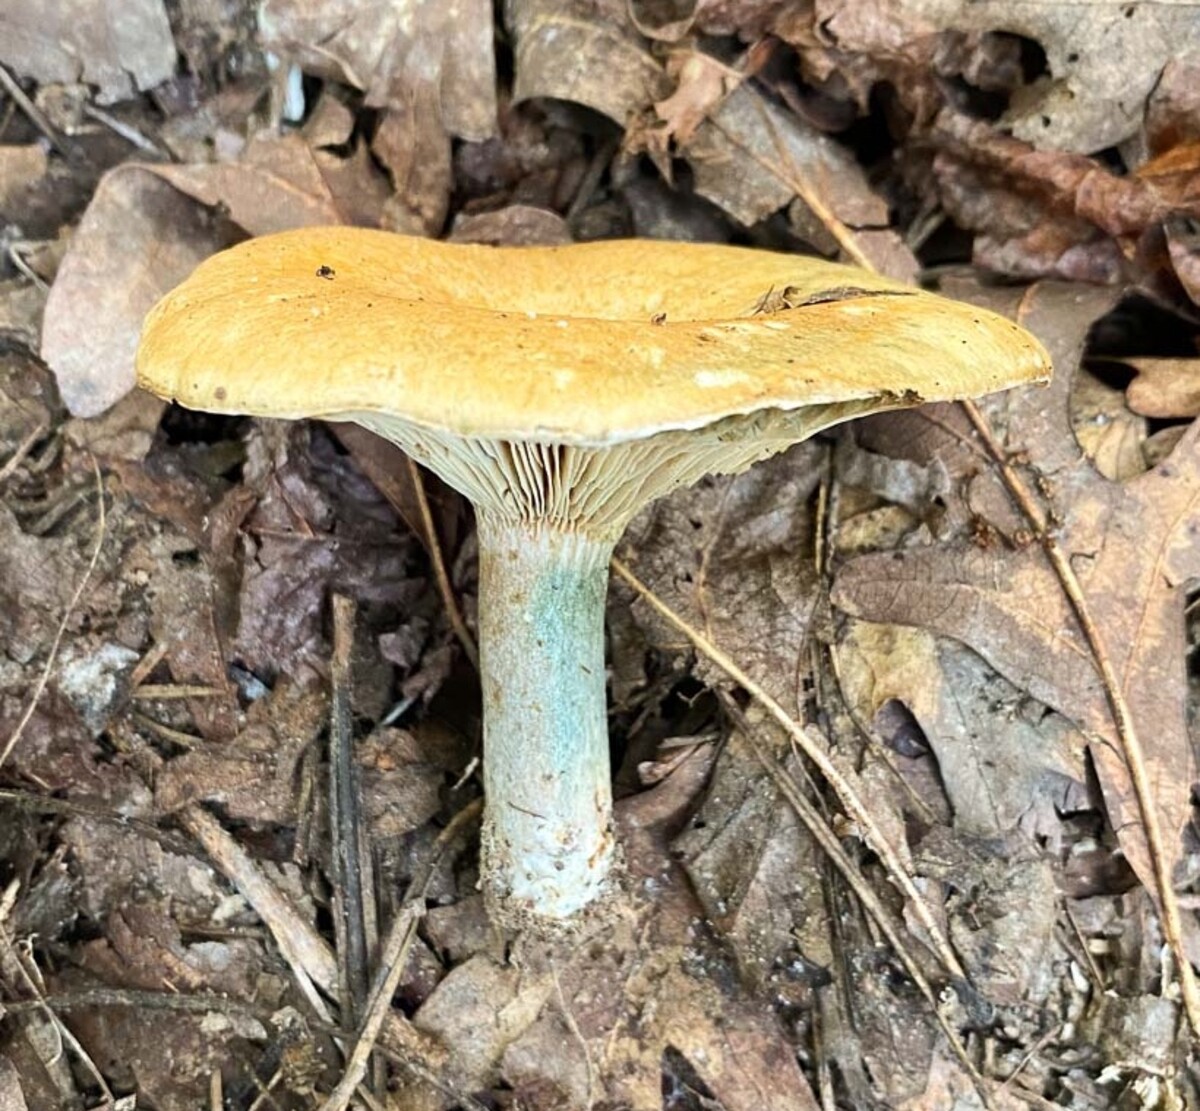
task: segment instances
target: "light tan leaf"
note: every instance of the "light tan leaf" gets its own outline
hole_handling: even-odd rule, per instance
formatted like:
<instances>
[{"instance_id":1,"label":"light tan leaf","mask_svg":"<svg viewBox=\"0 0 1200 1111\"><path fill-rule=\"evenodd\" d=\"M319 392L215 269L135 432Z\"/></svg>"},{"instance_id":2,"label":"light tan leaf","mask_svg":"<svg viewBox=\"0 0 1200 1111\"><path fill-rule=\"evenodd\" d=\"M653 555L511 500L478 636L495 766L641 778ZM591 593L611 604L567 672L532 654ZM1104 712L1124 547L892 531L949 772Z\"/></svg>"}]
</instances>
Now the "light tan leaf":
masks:
<instances>
[{"instance_id":1,"label":"light tan leaf","mask_svg":"<svg viewBox=\"0 0 1200 1111\"><path fill-rule=\"evenodd\" d=\"M1200 416L1200 358L1139 357L1124 360L1138 370L1138 377L1128 386L1127 395L1131 409L1147 417L1172 418Z\"/></svg>"}]
</instances>

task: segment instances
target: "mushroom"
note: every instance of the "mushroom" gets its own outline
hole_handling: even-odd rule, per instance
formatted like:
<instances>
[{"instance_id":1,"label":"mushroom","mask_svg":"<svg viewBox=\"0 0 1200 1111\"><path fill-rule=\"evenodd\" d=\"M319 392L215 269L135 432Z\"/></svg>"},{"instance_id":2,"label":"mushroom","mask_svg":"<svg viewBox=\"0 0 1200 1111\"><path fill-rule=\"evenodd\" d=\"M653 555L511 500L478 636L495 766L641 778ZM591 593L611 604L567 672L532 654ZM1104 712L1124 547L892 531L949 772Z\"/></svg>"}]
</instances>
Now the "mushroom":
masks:
<instances>
[{"instance_id":1,"label":"mushroom","mask_svg":"<svg viewBox=\"0 0 1200 1111\"><path fill-rule=\"evenodd\" d=\"M845 266L806 257L724 246L644 241L610 241L560 247L506 248L451 244L362 229L310 228L254 239L210 258L147 315L136 362L141 386L193 408L232 414L353 421L387 438L466 496L476 509L480 556L479 633L484 714L482 881L491 911L507 924L563 925L604 893L614 858L604 645L604 612L610 554L627 523L648 502L710 473L735 473L841 420L929 401L968 398L1047 377L1049 357L1033 337L1002 317Z\"/></svg>"}]
</instances>

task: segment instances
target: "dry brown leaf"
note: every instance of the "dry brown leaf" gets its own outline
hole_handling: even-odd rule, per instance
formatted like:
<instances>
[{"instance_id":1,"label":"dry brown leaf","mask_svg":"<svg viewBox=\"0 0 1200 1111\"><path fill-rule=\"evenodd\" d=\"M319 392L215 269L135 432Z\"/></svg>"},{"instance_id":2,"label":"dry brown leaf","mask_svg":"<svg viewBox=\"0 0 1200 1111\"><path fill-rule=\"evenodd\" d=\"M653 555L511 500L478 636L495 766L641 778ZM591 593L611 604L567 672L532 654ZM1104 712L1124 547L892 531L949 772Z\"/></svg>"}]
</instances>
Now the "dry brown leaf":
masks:
<instances>
[{"instance_id":1,"label":"dry brown leaf","mask_svg":"<svg viewBox=\"0 0 1200 1111\"><path fill-rule=\"evenodd\" d=\"M496 81L493 38L493 10L489 0L460 0L456 4L426 3L413 0L269 0L259 9L259 25L264 44L277 52L296 58L305 70L364 90L368 106L403 109L420 89L419 99L433 112L433 125L449 134L478 141L496 133Z\"/></svg>"},{"instance_id":2,"label":"dry brown leaf","mask_svg":"<svg viewBox=\"0 0 1200 1111\"><path fill-rule=\"evenodd\" d=\"M473 214L461 213L456 217L448 239L455 242L480 243L496 246L564 245L573 241L569 225L563 217L547 209L521 204L513 204L500 209Z\"/></svg>"},{"instance_id":3,"label":"dry brown leaf","mask_svg":"<svg viewBox=\"0 0 1200 1111\"><path fill-rule=\"evenodd\" d=\"M32 6L25 0L0 0L0 63L43 84L87 84L97 86L97 99L102 103L112 103L164 82L173 75L176 61L175 47L163 0L49 0Z\"/></svg>"},{"instance_id":4,"label":"dry brown leaf","mask_svg":"<svg viewBox=\"0 0 1200 1111\"><path fill-rule=\"evenodd\" d=\"M806 77L830 88L839 99L850 98L860 113L868 112L872 91L883 81L892 86L918 125L926 123L946 101L942 79L961 77L976 87L1010 92L1021 83L1020 57L1016 42L976 33L939 33L937 26L923 13L919 5L891 0L857 0L852 5L835 0L815 0L809 20L793 19L779 28L779 34L799 51Z\"/></svg>"},{"instance_id":5,"label":"dry brown leaf","mask_svg":"<svg viewBox=\"0 0 1200 1111\"><path fill-rule=\"evenodd\" d=\"M1015 136L1042 149L1088 153L1116 145L1135 134L1141 126L1146 103L1168 61L1180 53L1200 47L1200 6L1187 0L1170 4L1074 3L1069 0L1029 0L1017 5L1005 0L977 0L967 5L958 0L904 0L901 9L940 30L987 33L1008 32L1035 41L1045 51L1048 73L1015 100L1001 121Z\"/></svg>"},{"instance_id":6,"label":"dry brown leaf","mask_svg":"<svg viewBox=\"0 0 1200 1111\"><path fill-rule=\"evenodd\" d=\"M1186 142L1200 140L1200 48L1179 52L1167 63L1148 103L1145 122L1147 148L1150 154L1157 155Z\"/></svg>"},{"instance_id":7,"label":"dry brown leaf","mask_svg":"<svg viewBox=\"0 0 1200 1111\"><path fill-rule=\"evenodd\" d=\"M394 194L391 204L385 209L383 223L388 229L403 233L430 236L439 234L446 219L453 185L450 138L438 122L432 99L432 90L427 86L418 86L402 106L384 111L371 143L372 152L386 168L392 180Z\"/></svg>"},{"instance_id":8,"label":"dry brown leaf","mask_svg":"<svg viewBox=\"0 0 1200 1111\"><path fill-rule=\"evenodd\" d=\"M315 690L300 690L284 680L268 695L251 706L245 726L225 744L205 745L164 763L155 780L155 807L162 813L170 813L194 802L216 801L231 818L261 823L296 824L296 764L326 722L328 709L324 694Z\"/></svg>"},{"instance_id":9,"label":"dry brown leaf","mask_svg":"<svg viewBox=\"0 0 1200 1111\"><path fill-rule=\"evenodd\" d=\"M693 170L696 192L721 208L742 224L753 225L795 200L802 189L811 190L843 225L867 234L858 237L863 250L881 272L900 280L912 280L918 269L915 259L896 233L889 229L888 206L870 187L863 169L846 149L793 114L782 111L744 83L731 92L698 127L691 142L680 148ZM820 227L825 221L813 215L808 223Z\"/></svg>"},{"instance_id":10,"label":"dry brown leaf","mask_svg":"<svg viewBox=\"0 0 1200 1111\"><path fill-rule=\"evenodd\" d=\"M1195 423L1163 464L1122 486L1102 479L1081 456L1070 429L1068 399L1075 358L1061 358L1055 383L1044 393L1026 391L1007 400L1009 439L1053 485L1055 506L1064 517L1059 542L1072 559L1130 705L1141 738L1153 791L1174 852L1190 816L1190 787L1194 772L1184 713L1187 689L1184 663L1183 582L1200 571L1200 450L1200 422ZM1149 889L1154 889L1153 873L1108 704L1091 655L1058 582L1037 547L977 546L962 541L854 559L838 573L834 596L837 606L868 620L915 625L961 640L1020 688L1067 716L1088 733L1113 828L1132 866ZM1019 319L1052 347L1062 347L1072 294L1044 288L1024 298ZM973 482L970 496L977 506L1003 505L997 478L989 470ZM1084 331L1076 328L1076 347Z\"/></svg>"},{"instance_id":11,"label":"dry brown leaf","mask_svg":"<svg viewBox=\"0 0 1200 1111\"><path fill-rule=\"evenodd\" d=\"M660 500L638 516L625 533L626 559L637 574L658 596L727 652L791 712L801 717L801 679L810 621L817 598L818 582L812 559L813 538L809 501L819 483L823 458L821 446L808 441L735 477L709 478ZM640 602L629 611L654 646L666 652L681 645L679 634L665 626ZM728 681L706 661L698 661L698 677L718 687Z\"/></svg>"},{"instance_id":12,"label":"dry brown leaf","mask_svg":"<svg viewBox=\"0 0 1200 1111\"><path fill-rule=\"evenodd\" d=\"M670 96L653 104L655 111L664 125L661 136L663 143L673 140L683 146L687 145L702 122L743 79L743 75L710 55L694 50L673 54L667 64L667 73L677 84Z\"/></svg>"},{"instance_id":13,"label":"dry brown leaf","mask_svg":"<svg viewBox=\"0 0 1200 1111\"><path fill-rule=\"evenodd\" d=\"M60 391L70 411L78 416L96 416L128 392L134 385L133 358L142 318L155 301L213 251L232 242L230 235L170 185L135 167L122 167L104 176L80 224L50 294L44 318L41 353L56 375Z\"/></svg>"},{"instance_id":14,"label":"dry brown leaf","mask_svg":"<svg viewBox=\"0 0 1200 1111\"><path fill-rule=\"evenodd\" d=\"M1194 304L1200 305L1200 233L1195 219L1180 219L1167 221L1166 232L1170 260L1176 276L1185 291Z\"/></svg>"},{"instance_id":15,"label":"dry brown leaf","mask_svg":"<svg viewBox=\"0 0 1200 1111\"><path fill-rule=\"evenodd\" d=\"M1119 482L1133 478L1147 469L1143 448L1149 433L1147 421L1127 407L1125 392L1105 383L1086 370L1077 372L1071 408L1072 426L1078 443L1097 471L1106 478Z\"/></svg>"},{"instance_id":16,"label":"dry brown leaf","mask_svg":"<svg viewBox=\"0 0 1200 1111\"><path fill-rule=\"evenodd\" d=\"M1134 268L1158 260L1133 253L1134 247L1165 220L1200 213L1200 172L1192 146L1177 148L1129 178L1116 175L1091 158L1060 151L1040 151L1027 143L1000 133L990 124L947 109L939 113L930 134L939 151L933 164L945 208L961 226L978 232L974 253L976 262L1000 271L1031 276L1057 276L1078 280L1112 283Z\"/></svg>"},{"instance_id":17,"label":"dry brown leaf","mask_svg":"<svg viewBox=\"0 0 1200 1111\"><path fill-rule=\"evenodd\" d=\"M629 7L632 20L639 30L649 38L665 42L679 42L695 28L709 35L739 35L743 41L752 41L768 31L782 12L791 6L786 0L630 0Z\"/></svg>"},{"instance_id":18,"label":"dry brown leaf","mask_svg":"<svg viewBox=\"0 0 1200 1111\"><path fill-rule=\"evenodd\" d=\"M1080 809L1089 804L1083 755L1084 738L1062 718L1043 716L1043 708L993 671L974 654L951 641L934 637L921 628L855 621L837 648L842 691L865 721L875 721L892 701L903 705L911 713L936 756L939 778L952 807L954 829L977 836L998 836L1017 829L1051 843L1061 840L1060 814Z\"/></svg>"},{"instance_id":19,"label":"dry brown leaf","mask_svg":"<svg viewBox=\"0 0 1200 1111\"><path fill-rule=\"evenodd\" d=\"M514 0L508 7L508 25L514 41L516 74L513 92L514 103L541 96L584 104L623 125L670 92L670 81L630 22L624 0Z\"/></svg>"},{"instance_id":20,"label":"dry brown leaf","mask_svg":"<svg viewBox=\"0 0 1200 1111\"><path fill-rule=\"evenodd\" d=\"M1130 408L1143 416L1161 418L1186 418L1200 416L1200 358L1133 357L1123 360L1136 369L1138 374L1126 391Z\"/></svg>"}]
</instances>

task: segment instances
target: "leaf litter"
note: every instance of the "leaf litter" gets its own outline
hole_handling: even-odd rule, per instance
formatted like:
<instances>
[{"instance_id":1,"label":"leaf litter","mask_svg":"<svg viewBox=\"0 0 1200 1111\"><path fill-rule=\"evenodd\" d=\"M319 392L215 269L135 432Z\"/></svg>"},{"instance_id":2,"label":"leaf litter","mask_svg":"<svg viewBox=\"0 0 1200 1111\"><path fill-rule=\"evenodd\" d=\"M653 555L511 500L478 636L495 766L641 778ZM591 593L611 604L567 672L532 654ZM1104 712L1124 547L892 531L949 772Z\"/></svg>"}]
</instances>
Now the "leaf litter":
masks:
<instances>
[{"instance_id":1,"label":"leaf litter","mask_svg":"<svg viewBox=\"0 0 1200 1111\"><path fill-rule=\"evenodd\" d=\"M406 955L391 998L377 998L375 1053L350 1087L387 1108L1174 1107L1197 1101L1194 1047L1176 961L1199 958L1194 827L1200 501L1196 388L1199 271L1195 5L956 4L596 3L489 6L264 4L256 21L236 3L138 4L105 36L105 0L56 6L53 37L20 0L0 1L0 24L17 28L0 52L0 578L0 742L6 745L0 855L5 863L0 1084L14 1106L54 1108L131 1095L150 1108L317 1105L346 1085L352 971L333 947L328 752L332 593L354 600L351 723L367 866L362 922L379 945L397 922ZM475 890L480 708L472 663L475 585L472 524L462 499L361 433L187 414L129 392L141 315L201 259L243 237L314 223L351 223L493 243L557 242L637 234L733 241L844 257L1008 313L1042 338L1058 367L1052 386L989 400L980 408L1077 580L1106 656L1102 663L970 415L947 405L859 421L733 478L710 479L648 508L626 534L610 607L611 722L628 895L616 919L567 945L496 933ZM1113 697L1126 704L1162 840L1148 838ZM1178 939L1164 929L1163 875L1182 906Z\"/></svg>"}]
</instances>

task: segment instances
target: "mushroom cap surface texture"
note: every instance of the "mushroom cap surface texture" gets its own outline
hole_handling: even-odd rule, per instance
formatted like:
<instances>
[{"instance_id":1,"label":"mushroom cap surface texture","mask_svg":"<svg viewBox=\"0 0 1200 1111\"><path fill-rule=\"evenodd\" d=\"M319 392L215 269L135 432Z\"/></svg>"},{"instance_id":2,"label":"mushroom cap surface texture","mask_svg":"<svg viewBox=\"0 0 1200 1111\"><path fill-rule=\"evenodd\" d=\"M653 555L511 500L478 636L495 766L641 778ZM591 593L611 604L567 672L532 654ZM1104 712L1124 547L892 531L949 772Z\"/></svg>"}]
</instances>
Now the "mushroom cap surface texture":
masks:
<instances>
[{"instance_id":1,"label":"mushroom cap surface texture","mask_svg":"<svg viewBox=\"0 0 1200 1111\"><path fill-rule=\"evenodd\" d=\"M387 427L392 422L457 437L601 448L759 413L821 408L830 417L802 432L863 412L974 396L1048 377L1049 357L1033 337L1005 318L852 268L803 256L725 246L642 240L618 240L554 247L501 248L447 243L352 227L304 228L254 239L212 257L150 311L136 361L141 386L195 409L283 418L324 417Z\"/></svg>"}]
</instances>

